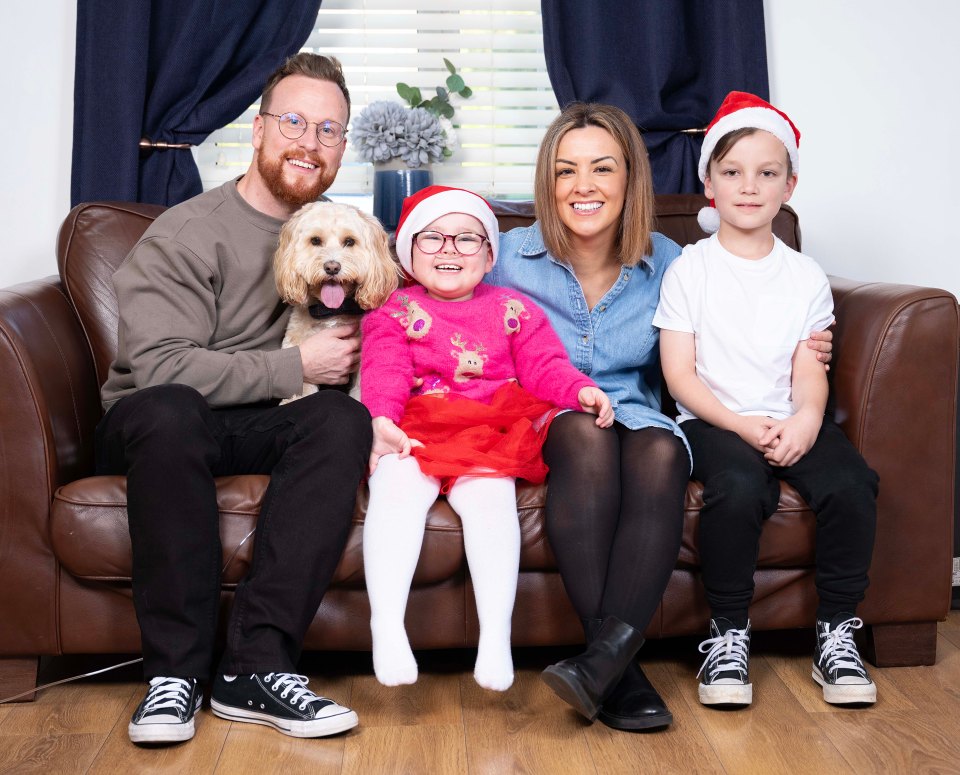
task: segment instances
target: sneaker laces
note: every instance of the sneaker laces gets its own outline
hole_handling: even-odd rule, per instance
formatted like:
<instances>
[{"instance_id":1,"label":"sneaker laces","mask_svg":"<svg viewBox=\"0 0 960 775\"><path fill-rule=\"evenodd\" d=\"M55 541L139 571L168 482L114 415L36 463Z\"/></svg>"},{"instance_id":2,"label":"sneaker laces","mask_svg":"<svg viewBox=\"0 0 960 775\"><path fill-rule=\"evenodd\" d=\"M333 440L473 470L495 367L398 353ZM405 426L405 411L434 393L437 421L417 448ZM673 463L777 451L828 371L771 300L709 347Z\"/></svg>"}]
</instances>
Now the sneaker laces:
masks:
<instances>
[{"instance_id":1,"label":"sneaker laces","mask_svg":"<svg viewBox=\"0 0 960 775\"><path fill-rule=\"evenodd\" d=\"M861 677L866 678L866 671L864 667L853 638L853 631L859 629L863 626L863 621L858 617L854 617L843 622L837 627L822 634L821 653L821 659L823 667L827 672L834 673L843 669L848 669L858 673Z\"/></svg>"},{"instance_id":2,"label":"sneaker laces","mask_svg":"<svg viewBox=\"0 0 960 775\"><path fill-rule=\"evenodd\" d=\"M285 699L292 693L291 705L300 701L299 709L302 711L306 710L309 703L317 701L332 702L326 698L319 696L307 687L308 681L308 676L289 673L270 673L264 676L264 681L268 684L272 684L271 688L275 692L280 691L280 698Z\"/></svg>"},{"instance_id":3,"label":"sneaker laces","mask_svg":"<svg viewBox=\"0 0 960 775\"><path fill-rule=\"evenodd\" d=\"M165 708L173 708L182 713L186 713L188 709L188 702L192 685L189 680L175 677L156 677L150 679L150 686L143 710L144 714Z\"/></svg>"},{"instance_id":4,"label":"sneaker laces","mask_svg":"<svg viewBox=\"0 0 960 775\"><path fill-rule=\"evenodd\" d=\"M742 675L747 674L749 659L749 641L745 630L730 628L725 634L710 638L700 643L698 650L707 655L697 674L698 679L710 662L716 659L716 664L709 670L709 679L713 680L718 674L729 671L735 671Z\"/></svg>"}]
</instances>

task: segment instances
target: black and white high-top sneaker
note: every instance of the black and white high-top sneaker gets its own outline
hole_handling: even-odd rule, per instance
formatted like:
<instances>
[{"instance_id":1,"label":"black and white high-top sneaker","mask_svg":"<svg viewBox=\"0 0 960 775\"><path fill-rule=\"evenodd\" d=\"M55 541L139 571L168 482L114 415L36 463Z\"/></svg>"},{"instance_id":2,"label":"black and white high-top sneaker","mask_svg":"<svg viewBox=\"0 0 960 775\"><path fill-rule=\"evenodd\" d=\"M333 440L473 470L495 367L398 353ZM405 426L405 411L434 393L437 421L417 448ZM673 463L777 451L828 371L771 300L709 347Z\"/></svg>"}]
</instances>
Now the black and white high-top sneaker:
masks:
<instances>
[{"instance_id":1,"label":"black and white high-top sneaker","mask_svg":"<svg viewBox=\"0 0 960 775\"><path fill-rule=\"evenodd\" d=\"M824 701L833 704L870 704L876 702L876 685L869 677L854 641L853 632L863 626L863 621L851 613L842 613L833 617L832 621L816 620L816 639L812 678L823 687Z\"/></svg>"},{"instance_id":2,"label":"black and white high-top sneaker","mask_svg":"<svg viewBox=\"0 0 960 775\"><path fill-rule=\"evenodd\" d=\"M150 679L150 688L133 715L128 727L129 739L135 743L152 743L156 744L181 742L191 739L195 733L195 715L201 704L202 692L197 680L192 678L156 677Z\"/></svg>"},{"instance_id":3,"label":"black and white high-top sneaker","mask_svg":"<svg viewBox=\"0 0 960 775\"><path fill-rule=\"evenodd\" d=\"M752 701L752 687L749 676L750 623L743 629L738 629L726 618L715 618L710 621L710 637L699 644L699 652L708 654L696 677L703 676L698 692L700 702L705 705L749 705Z\"/></svg>"},{"instance_id":4,"label":"black and white high-top sneaker","mask_svg":"<svg viewBox=\"0 0 960 775\"><path fill-rule=\"evenodd\" d=\"M212 688L211 708L216 715L233 721L254 723L270 726L287 735L304 738L320 737L340 733L357 726L358 718L355 712L313 692L307 687L308 681L306 676L290 673L273 673L236 676L217 674Z\"/></svg>"}]
</instances>

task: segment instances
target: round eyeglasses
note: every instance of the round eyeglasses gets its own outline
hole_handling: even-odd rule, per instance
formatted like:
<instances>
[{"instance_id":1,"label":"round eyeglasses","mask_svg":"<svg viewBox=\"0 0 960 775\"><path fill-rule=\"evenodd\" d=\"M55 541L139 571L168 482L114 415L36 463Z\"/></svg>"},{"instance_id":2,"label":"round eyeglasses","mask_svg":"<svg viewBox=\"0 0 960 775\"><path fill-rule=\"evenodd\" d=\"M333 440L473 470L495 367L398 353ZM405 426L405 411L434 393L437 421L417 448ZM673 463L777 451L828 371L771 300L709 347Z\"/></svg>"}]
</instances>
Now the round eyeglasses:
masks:
<instances>
[{"instance_id":1,"label":"round eyeglasses","mask_svg":"<svg viewBox=\"0 0 960 775\"><path fill-rule=\"evenodd\" d=\"M487 238L471 232L465 232L455 235L444 234L436 231L423 231L413 235L416 246L424 253L430 255L440 252L446 244L447 239L451 240L457 252L463 255L472 255L478 252Z\"/></svg>"},{"instance_id":2,"label":"round eyeglasses","mask_svg":"<svg viewBox=\"0 0 960 775\"><path fill-rule=\"evenodd\" d=\"M322 145L329 147L336 147L344 141L346 131L340 123L329 119L319 122L309 122L297 113L289 112L279 115L261 111L260 116L270 116L277 119L280 132L285 137L289 139L298 139L303 136L311 123L315 125L317 138Z\"/></svg>"}]
</instances>

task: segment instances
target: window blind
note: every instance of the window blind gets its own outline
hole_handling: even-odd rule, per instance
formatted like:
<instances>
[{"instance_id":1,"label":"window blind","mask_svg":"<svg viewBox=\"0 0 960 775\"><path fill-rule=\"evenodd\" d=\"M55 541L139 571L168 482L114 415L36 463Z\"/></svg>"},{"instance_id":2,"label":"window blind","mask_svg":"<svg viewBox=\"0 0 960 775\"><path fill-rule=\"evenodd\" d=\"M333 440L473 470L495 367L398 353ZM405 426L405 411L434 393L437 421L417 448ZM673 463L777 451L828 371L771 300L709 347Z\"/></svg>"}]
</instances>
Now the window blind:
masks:
<instances>
[{"instance_id":1,"label":"window blind","mask_svg":"<svg viewBox=\"0 0 960 775\"><path fill-rule=\"evenodd\" d=\"M531 199L536 151L545 129L559 112L545 67L539 0L459 0L454 10L449 0L418 0L399 10L393 0L324 0L314 30L302 50L336 56L342 62L355 116L370 102L386 99L402 103L395 90L398 81L420 88L426 99L448 76L443 59L450 59L473 92L471 99L451 98L456 110L453 121L459 142L453 156L433 166L434 183L469 188L489 197ZM251 159L250 134L253 117L259 108L258 102L227 126L212 134L195 152L205 190L243 173ZM359 160L349 143L339 175L329 193L336 197L356 195L368 197L372 194L373 166Z\"/></svg>"}]
</instances>

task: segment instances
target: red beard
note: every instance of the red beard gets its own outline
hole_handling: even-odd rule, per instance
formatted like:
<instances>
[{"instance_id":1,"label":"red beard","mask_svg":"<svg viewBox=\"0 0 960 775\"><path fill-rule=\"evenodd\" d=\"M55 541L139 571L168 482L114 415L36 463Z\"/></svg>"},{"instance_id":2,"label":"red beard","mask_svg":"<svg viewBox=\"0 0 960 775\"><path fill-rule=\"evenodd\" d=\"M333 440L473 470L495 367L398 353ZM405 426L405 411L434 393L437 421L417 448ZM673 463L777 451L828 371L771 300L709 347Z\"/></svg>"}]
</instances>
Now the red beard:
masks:
<instances>
[{"instance_id":1,"label":"red beard","mask_svg":"<svg viewBox=\"0 0 960 775\"><path fill-rule=\"evenodd\" d=\"M284 203L298 208L303 205L317 200L332 184L337 171L330 171L321 159L309 155L303 156L290 152L286 152L270 160L262 154L258 154L257 165L258 171L273 196ZM285 166L289 158L298 158L317 165L321 173L314 182L300 181L290 182L284 178Z\"/></svg>"}]
</instances>

